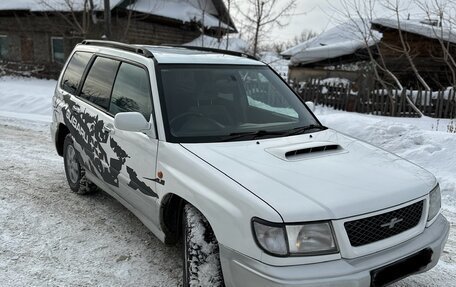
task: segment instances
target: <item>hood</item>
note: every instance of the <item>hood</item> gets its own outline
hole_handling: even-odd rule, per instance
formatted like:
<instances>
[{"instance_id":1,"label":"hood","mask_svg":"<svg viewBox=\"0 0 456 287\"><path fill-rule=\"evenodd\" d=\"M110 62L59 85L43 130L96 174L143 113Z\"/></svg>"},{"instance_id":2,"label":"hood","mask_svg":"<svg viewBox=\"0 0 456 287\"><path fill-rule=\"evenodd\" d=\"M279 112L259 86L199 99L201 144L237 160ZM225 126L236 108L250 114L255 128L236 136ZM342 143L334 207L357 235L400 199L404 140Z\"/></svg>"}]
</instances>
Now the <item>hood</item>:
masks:
<instances>
[{"instance_id":1,"label":"hood","mask_svg":"<svg viewBox=\"0 0 456 287\"><path fill-rule=\"evenodd\" d=\"M223 143L181 144L188 150L219 170L273 207L282 217L285 222L297 222L344 218L380 210L407 202L425 195L437 184L434 176L420 167L395 155L361 141L329 129L317 133L255 141L247 141Z\"/></svg>"}]
</instances>

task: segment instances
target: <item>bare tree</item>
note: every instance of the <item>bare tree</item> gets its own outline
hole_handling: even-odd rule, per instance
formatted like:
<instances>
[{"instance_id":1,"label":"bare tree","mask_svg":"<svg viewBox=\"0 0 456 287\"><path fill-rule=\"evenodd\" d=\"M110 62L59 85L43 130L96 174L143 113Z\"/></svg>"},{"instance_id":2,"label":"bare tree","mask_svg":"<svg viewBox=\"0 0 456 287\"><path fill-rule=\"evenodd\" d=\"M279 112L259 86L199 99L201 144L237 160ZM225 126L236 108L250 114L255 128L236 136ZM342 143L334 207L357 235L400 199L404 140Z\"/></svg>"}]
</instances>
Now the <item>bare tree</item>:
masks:
<instances>
[{"instance_id":1,"label":"bare tree","mask_svg":"<svg viewBox=\"0 0 456 287\"><path fill-rule=\"evenodd\" d=\"M456 5L455 1L449 0L434 1L431 3L414 0L414 2L425 14L430 22L436 16L438 17L438 21L437 25L432 26L432 31L435 37L438 41L442 50L442 59L450 70L452 78L451 83L452 87L456 86L456 62L454 52L451 51L452 45L451 39L456 37L453 31L456 9Z\"/></svg>"},{"instance_id":2,"label":"bare tree","mask_svg":"<svg viewBox=\"0 0 456 287\"><path fill-rule=\"evenodd\" d=\"M235 0L226 0L227 8L227 16L231 14L231 8L234 3ZM225 50L228 50L229 46L230 37L230 33L227 33L226 36L226 43ZM230 22L228 21L230 20L226 19L226 23Z\"/></svg>"},{"instance_id":3,"label":"bare tree","mask_svg":"<svg viewBox=\"0 0 456 287\"><path fill-rule=\"evenodd\" d=\"M392 92L393 89L397 89L400 93L406 97L407 102L410 106L420 117L424 115L417 107L412 100L407 94L403 85L399 79L389 68L386 63L385 58L382 52L382 47L396 51L404 55L412 67L414 74L427 90L429 87L420 74L413 61L413 57L410 53L411 50L409 45L404 38L400 22L399 9L398 2L393 3L389 0L368 0L364 1L358 0L342 0L343 11L341 12L345 19L352 23L356 30L362 37L364 44L369 56L370 62L375 78L386 91L390 99L392 113L395 114L396 100ZM401 47L393 47L379 41L371 28L371 24L376 17L375 10L377 6L385 7L394 12L398 23L398 31L400 39ZM387 79L391 79L392 83Z\"/></svg>"},{"instance_id":4,"label":"bare tree","mask_svg":"<svg viewBox=\"0 0 456 287\"><path fill-rule=\"evenodd\" d=\"M104 0L104 37L107 37L105 38L110 39L111 37L111 9L110 0Z\"/></svg>"},{"instance_id":5,"label":"bare tree","mask_svg":"<svg viewBox=\"0 0 456 287\"><path fill-rule=\"evenodd\" d=\"M318 35L315 31L305 29L307 30L303 30L300 35L294 37L291 41L291 42L293 45L297 45L308 40L317 36Z\"/></svg>"},{"instance_id":6,"label":"bare tree","mask_svg":"<svg viewBox=\"0 0 456 287\"><path fill-rule=\"evenodd\" d=\"M62 34L69 28L74 31L73 36L85 38L89 32L92 25L96 24L97 21L94 10L94 5L93 0L89 0L77 1L76 4L74 0L64 0L59 2L47 0L37 0L37 3L41 4L44 7L50 12L57 15L62 19L67 26L65 27L57 27L62 30Z\"/></svg>"},{"instance_id":7,"label":"bare tree","mask_svg":"<svg viewBox=\"0 0 456 287\"><path fill-rule=\"evenodd\" d=\"M259 46L266 33L270 31L274 26L283 27L288 23L283 19L287 16L291 16L296 6L296 0L279 1L277 0L249 0L245 1L248 6L246 10L238 5L235 6L242 17L245 25L248 30L251 31L252 54L257 57L259 50Z\"/></svg>"},{"instance_id":8,"label":"bare tree","mask_svg":"<svg viewBox=\"0 0 456 287\"><path fill-rule=\"evenodd\" d=\"M385 0L383 7L393 12L394 12L397 23L397 29L401 45L402 45L402 50L403 54L406 58L409 63L411 68L415 75L418 80L427 91L431 90L427 83L421 75L416 66L413 59L411 52L411 48L408 42L404 38L401 21L400 15L400 11L399 0Z\"/></svg>"},{"instance_id":9,"label":"bare tree","mask_svg":"<svg viewBox=\"0 0 456 287\"><path fill-rule=\"evenodd\" d=\"M126 6L128 13L127 11L126 24L124 25L120 25L123 29L122 37L120 35L119 40L123 42L127 42L128 40L128 34L133 23L147 19L150 15L146 13L135 13L134 10L136 4L136 0L127 0L124 2L125 8ZM152 11L158 9L160 9L166 0L163 0L159 1L151 1L148 3L147 10ZM119 21L119 19L116 20ZM94 0L89 0L92 1Z\"/></svg>"},{"instance_id":10,"label":"bare tree","mask_svg":"<svg viewBox=\"0 0 456 287\"><path fill-rule=\"evenodd\" d=\"M352 0L341 0L342 10L337 10L343 18L343 21L347 21L352 25L354 29L353 33L355 33L354 37L361 37L369 57L370 66L374 74L376 80L383 88L386 91L391 103L391 110L393 115L395 114L396 100L392 92L392 84L387 81L381 74L382 72L390 77L394 82L396 87L402 90L402 84L387 67L380 49L379 44L371 28L371 23L374 18L374 12L377 1L375 0L362 1Z\"/></svg>"}]
</instances>

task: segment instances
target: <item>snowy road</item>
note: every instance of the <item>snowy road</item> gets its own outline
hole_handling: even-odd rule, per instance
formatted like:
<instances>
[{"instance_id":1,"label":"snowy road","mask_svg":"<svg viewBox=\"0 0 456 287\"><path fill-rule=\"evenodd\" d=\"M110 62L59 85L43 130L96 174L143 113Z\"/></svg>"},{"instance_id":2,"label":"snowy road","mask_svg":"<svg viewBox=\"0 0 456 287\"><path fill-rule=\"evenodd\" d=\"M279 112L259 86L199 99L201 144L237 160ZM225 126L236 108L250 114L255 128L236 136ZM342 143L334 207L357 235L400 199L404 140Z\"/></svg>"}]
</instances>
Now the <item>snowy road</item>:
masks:
<instances>
[{"instance_id":1,"label":"snowy road","mask_svg":"<svg viewBox=\"0 0 456 287\"><path fill-rule=\"evenodd\" d=\"M48 124L32 124L28 122L10 120L0 117L0 282L0 286L177 286L180 282L182 272L178 247L167 247L157 240L135 216L109 196L101 192L91 196L79 196L72 194L67 185L63 169L63 161L56 153L49 137Z\"/></svg>"},{"instance_id":2,"label":"snowy road","mask_svg":"<svg viewBox=\"0 0 456 287\"><path fill-rule=\"evenodd\" d=\"M0 117L0 192L0 286L175 286L180 284L181 268L178 247L167 247L158 241L128 210L104 193L98 193L92 196L79 196L71 193L66 182L61 158L56 155L49 136L48 125ZM454 212L446 211L448 217L453 220L452 235L441 261L433 271L398 282L395 286L455 286L456 279L455 266ZM332 117L321 117L330 123Z\"/></svg>"}]
</instances>

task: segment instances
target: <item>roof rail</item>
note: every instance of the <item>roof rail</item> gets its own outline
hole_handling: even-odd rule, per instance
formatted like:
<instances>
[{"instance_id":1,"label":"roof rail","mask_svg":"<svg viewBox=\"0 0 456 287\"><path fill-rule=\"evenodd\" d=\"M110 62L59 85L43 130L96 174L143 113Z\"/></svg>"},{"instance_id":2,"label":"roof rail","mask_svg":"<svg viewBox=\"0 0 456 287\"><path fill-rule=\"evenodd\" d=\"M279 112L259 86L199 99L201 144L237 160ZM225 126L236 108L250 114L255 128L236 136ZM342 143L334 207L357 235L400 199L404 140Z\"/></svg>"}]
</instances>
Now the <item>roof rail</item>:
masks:
<instances>
[{"instance_id":1,"label":"roof rail","mask_svg":"<svg viewBox=\"0 0 456 287\"><path fill-rule=\"evenodd\" d=\"M217 53L229 55L242 57L251 59L255 60L259 60L258 58L252 55L246 53L229 50L218 49L214 48L206 47L195 46L177 45L162 45L164 46L180 48L184 48L186 49L204 51Z\"/></svg>"},{"instance_id":2,"label":"roof rail","mask_svg":"<svg viewBox=\"0 0 456 287\"><path fill-rule=\"evenodd\" d=\"M91 45L107 47L119 49L131 52L142 55L149 58L153 58L154 57L152 52L145 48L140 46L122 43L120 42L111 41L99 40L84 40L80 43L83 45Z\"/></svg>"}]
</instances>

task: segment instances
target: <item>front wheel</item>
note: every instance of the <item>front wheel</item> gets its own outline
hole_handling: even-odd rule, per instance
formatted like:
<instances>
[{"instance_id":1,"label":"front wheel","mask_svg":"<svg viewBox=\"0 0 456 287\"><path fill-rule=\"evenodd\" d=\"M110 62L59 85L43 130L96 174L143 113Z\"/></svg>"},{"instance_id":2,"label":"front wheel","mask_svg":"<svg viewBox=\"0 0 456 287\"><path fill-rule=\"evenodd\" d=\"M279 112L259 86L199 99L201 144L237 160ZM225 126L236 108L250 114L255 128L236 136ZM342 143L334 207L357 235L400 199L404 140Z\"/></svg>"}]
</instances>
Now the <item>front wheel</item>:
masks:
<instances>
[{"instance_id":1,"label":"front wheel","mask_svg":"<svg viewBox=\"0 0 456 287\"><path fill-rule=\"evenodd\" d=\"M183 287L194 286L207 286L224 287L224 282L221 268L218 243L213 231L207 220L196 208L189 204L184 206L183 215L183 255L184 259L183 270Z\"/></svg>"},{"instance_id":2,"label":"front wheel","mask_svg":"<svg viewBox=\"0 0 456 287\"><path fill-rule=\"evenodd\" d=\"M85 174L85 169L81 166L77 152L74 146L74 142L71 134L67 134L64 141L64 154L63 152L65 172L68 183L72 191L78 194L86 194L94 192L98 189L97 186L88 179Z\"/></svg>"}]
</instances>

